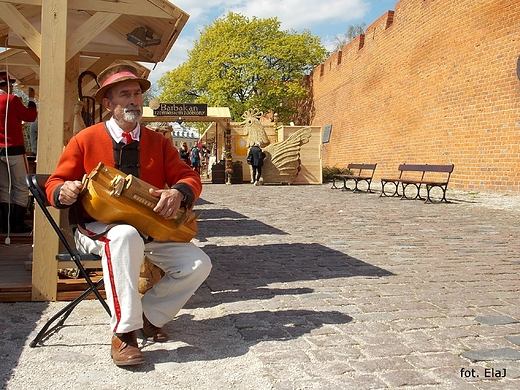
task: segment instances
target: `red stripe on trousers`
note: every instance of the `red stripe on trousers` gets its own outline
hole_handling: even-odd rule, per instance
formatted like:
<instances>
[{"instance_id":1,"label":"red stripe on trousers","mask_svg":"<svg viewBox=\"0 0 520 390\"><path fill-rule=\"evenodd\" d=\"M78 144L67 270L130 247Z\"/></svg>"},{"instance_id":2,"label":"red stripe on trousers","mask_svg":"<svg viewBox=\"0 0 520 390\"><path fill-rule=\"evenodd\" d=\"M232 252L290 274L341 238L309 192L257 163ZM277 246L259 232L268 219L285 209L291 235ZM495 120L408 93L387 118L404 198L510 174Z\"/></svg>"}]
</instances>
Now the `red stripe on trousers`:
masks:
<instances>
[{"instance_id":1,"label":"red stripe on trousers","mask_svg":"<svg viewBox=\"0 0 520 390\"><path fill-rule=\"evenodd\" d=\"M116 318L116 323L113 332L115 332L120 322L121 318L121 307L119 301L118 296L115 285L111 254L109 244L110 240L105 237L98 239L105 244L104 249L105 247L105 253L107 260L107 265L109 273L108 277L109 276L112 293L113 298L114 314Z\"/></svg>"}]
</instances>

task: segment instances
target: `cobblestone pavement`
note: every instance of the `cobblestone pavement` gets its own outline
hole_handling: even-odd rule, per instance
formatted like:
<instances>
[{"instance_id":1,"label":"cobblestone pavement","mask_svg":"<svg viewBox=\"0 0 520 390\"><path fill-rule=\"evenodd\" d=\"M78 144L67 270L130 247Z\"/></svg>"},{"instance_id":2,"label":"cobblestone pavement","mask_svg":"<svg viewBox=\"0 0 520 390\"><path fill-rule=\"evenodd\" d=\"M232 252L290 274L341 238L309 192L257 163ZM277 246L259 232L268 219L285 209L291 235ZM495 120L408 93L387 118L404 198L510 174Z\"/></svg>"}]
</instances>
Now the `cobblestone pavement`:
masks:
<instances>
[{"instance_id":1,"label":"cobblestone pavement","mask_svg":"<svg viewBox=\"0 0 520 390\"><path fill-rule=\"evenodd\" d=\"M520 389L520 273L520 197L448 191L449 204L433 204L330 189L330 185L308 186L206 185L196 209L202 211L197 242L213 258L213 272L176 320L164 327L174 338L166 344L146 343L142 349L147 362L138 368L119 369L110 362L108 318L97 301L82 302L67 321L66 326L45 340L44 346L29 348L28 343L47 318L65 303L24 303L2 304L1 328L0 387L10 389L144 389L466 389Z\"/></svg>"}]
</instances>

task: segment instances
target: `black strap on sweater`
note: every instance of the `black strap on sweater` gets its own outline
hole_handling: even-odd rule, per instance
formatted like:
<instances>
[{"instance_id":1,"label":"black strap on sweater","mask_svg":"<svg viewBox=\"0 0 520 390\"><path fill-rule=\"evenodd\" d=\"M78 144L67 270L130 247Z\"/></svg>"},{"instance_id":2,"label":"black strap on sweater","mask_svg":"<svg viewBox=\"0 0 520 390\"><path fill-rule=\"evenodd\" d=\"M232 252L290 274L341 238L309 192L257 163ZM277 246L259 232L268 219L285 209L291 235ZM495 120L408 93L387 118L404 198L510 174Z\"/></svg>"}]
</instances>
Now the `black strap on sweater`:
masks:
<instances>
[{"instance_id":1,"label":"black strap on sweater","mask_svg":"<svg viewBox=\"0 0 520 390\"><path fill-rule=\"evenodd\" d=\"M131 174L135 177L140 178L140 150L139 141L135 141L128 144L121 142L117 143L111 136L113 146L114 164L115 168L128 175ZM102 232L97 234L93 234L86 229L85 223L89 221L84 220L83 208L80 203L76 202L74 208L76 209L70 214L73 214L75 218L75 224L80 232L84 235L94 240L97 240L105 235L112 228L117 225L115 223L107 225L107 228ZM110 137L110 134L105 121L105 129ZM146 240L149 238L142 237Z\"/></svg>"}]
</instances>

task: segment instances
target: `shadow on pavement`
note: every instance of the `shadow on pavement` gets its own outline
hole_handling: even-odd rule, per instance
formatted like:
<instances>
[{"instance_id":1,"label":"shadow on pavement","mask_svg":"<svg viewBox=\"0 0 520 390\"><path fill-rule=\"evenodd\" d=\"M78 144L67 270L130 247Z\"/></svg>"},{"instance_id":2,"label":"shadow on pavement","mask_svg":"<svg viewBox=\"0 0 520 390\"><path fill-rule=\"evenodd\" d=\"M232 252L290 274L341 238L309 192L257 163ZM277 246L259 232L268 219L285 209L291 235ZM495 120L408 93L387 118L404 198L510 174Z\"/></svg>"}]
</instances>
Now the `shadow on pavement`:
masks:
<instances>
[{"instance_id":1,"label":"shadow on pavement","mask_svg":"<svg viewBox=\"0 0 520 390\"><path fill-rule=\"evenodd\" d=\"M202 214L198 221L198 226L199 230L196 238L201 242L206 242L209 237L232 237L245 236L249 237L257 235L286 235L287 233L264 223L254 219L250 219L244 215L228 209L209 209L200 211Z\"/></svg>"},{"instance_id":2,"label":"shadow on pavement","mask_svg":"<svg viewBox=\"0 0 520 390\"><path fill-rule=\"evenodd\" d=\"M289 310L282 310L278 311L259 311L248 313L238 313L210 319L194 320L193 316L187 314L179 316L174 322L167 324L165 329L176 336L176 340L186 344L172 351L160 350L149 351L143 350L147 360L155 364L163 362L175 362L179 363L199 361L217 360L239 356L246 354L252 346L264 341L289 341L307 334L328 324L345 324L352 321L352 317L336 311ZM237 333L229 330L234 327L245 342L237 342ZM134 371L147 371L151 368L146 365ZM328 337L339 336L332 330Z\"/></svg>"},{"instance_id":3,"label":"shadow on pavement","mask_svg":"<svg viewBox=\"0 0 520 390\"><path fill-rule=\"evenodd\" d=\"M292 286L286 289L278 287L268 287L273 284L359 276L374 277L382 277L393 276L391 272L364 262L340 252L319 244L314 244L292 243L294 244L277 244L253 246L225 246L207 245L202 249L212 258L213 266L212 272L205 283L211 291L213 300L203 299L198 299L197 295L187 304L187 308L204 307L217 305L223 302L232 302L259 299L268 299L278 295L297 294L305 294L314 292L311 288Z\"/></svg>"}]
</instances>

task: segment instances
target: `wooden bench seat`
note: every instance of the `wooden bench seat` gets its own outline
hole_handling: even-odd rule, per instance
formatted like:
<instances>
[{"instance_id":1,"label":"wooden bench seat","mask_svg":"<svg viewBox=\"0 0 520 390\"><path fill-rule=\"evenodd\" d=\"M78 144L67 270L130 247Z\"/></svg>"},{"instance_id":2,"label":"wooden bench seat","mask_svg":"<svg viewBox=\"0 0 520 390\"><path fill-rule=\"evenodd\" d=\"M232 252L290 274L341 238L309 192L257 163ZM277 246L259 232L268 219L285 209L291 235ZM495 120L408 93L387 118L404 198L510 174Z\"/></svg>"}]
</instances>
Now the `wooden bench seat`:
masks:
<instances>
[{"instance_id":1,"label":"wooden bench seat","mask_svg":"<svg viewBox=\"0 0 520 390\"><path fill-rule=\"evenodd\" d=\"M359 182L363 181L367 183L367 188L366 192L373 192L371 189L371 184L373 177L377 164L364 164L350 163L347 168L351 173L347 174L337 174L333 175L333 183L331 188L336 189L340 188L343 190L350 190L354 192L362 191L359 188ZM352 180L355 184L354 188L350 189L347 185L347 181ZM343 180L343 187L337 187L336 185L336 179Z\"/></svg>"},{"instance_id":2,"label":"wooden bench seat","mask_svg":"<svg viewBox=\"0 0 520 390\"><path fill-rule=\"evenodd\" d=\"M425 200L426 203L433 202L431 198L431 190L436 187L440 188L444 192L440 201L448 203L446 197L446 192L451 174L454 168L454 164L442 165L418 164L402 164L398 166L399 174L398 178L381 178L381 196L399 196L403 199L418 199ZM415 187L414 197L407 195L406 190L409 185ZM426 198L421 197L420 191L423 186L426 188L427 194ZM385 188L390 182L393 186L393 192L389 192ZM399 184L401 187L401 193L399 193Z\"/></svg>"}]
</instances>

